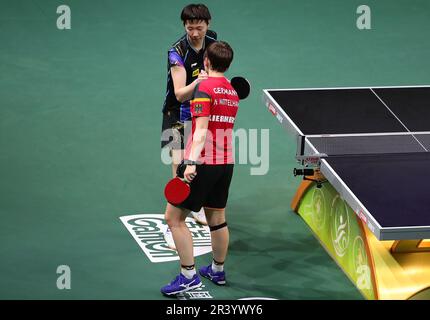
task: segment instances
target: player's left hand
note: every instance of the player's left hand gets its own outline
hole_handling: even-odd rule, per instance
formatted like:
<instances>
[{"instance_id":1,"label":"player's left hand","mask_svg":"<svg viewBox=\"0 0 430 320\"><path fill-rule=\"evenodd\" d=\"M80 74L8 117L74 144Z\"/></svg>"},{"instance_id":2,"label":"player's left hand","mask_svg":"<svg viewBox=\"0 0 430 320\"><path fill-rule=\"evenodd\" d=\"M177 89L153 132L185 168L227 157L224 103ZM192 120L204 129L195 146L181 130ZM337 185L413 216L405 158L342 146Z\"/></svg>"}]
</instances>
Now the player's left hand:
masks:
<instances>
[{"instance_id":1,"label":"player's left hand","mask_svg":"<svg viewBox=\"0 0 430 320\"><path fill-rule=\"evenodd\" d=\"M187 165L187 166L184 173L184 177L187 183L191 183L191 182L195 177L197 174L196 169L196 165Z\"/></svg>"},{"instance_id":2,"label":"player's left hand","mask_svg":"<svg viewBox=\"0 0 430 320\"><path fill-rule=\"evenodd\" d=\"M206 80L208 77L208 75L206 71L204 70L200 70L200 72L198 76L198 80L201 81Z\"/></svg>"}]
</instances>

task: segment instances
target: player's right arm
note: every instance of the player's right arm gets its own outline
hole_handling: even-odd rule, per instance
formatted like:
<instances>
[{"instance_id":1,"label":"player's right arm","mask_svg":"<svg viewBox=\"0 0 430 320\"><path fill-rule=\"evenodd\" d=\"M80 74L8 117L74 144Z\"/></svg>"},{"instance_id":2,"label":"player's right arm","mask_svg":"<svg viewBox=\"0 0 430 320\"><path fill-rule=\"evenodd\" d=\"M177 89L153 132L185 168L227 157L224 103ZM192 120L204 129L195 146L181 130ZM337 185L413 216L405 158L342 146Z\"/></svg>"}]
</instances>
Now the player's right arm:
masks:
<instances>
[{"instance_id":1,"label":"player's right arm","mask_svg":"<svg viewBox=\"0 0 430 320\"><path fill-rule=\"evenodd\" d=\"M203 71L199 74L199 77L190 84L186 85L187 74L185 68L181 66L174 66L170 68L173 81L175 94L177 100L182 103L183 102L191 99L196 84L202 80L207 78L207 74Z\"/></svg>"},{"instance_id":2,"label":"player's right arm","mask_svg":"<svg viewBox=\"0 0 430 320\"><path fill-rule=\"evenodd\" d=\"M208 77L205 72L200 74L198 78L190 84L186 86L187 75L184 61L182 57L179 53L182 52L177 48L172 48L168 53L168 58L171 76L173 81L174 88L174 92L177 100L181 103L191 99L194 89L197 83L203 79Z\"/></svg>"}]
</instances>

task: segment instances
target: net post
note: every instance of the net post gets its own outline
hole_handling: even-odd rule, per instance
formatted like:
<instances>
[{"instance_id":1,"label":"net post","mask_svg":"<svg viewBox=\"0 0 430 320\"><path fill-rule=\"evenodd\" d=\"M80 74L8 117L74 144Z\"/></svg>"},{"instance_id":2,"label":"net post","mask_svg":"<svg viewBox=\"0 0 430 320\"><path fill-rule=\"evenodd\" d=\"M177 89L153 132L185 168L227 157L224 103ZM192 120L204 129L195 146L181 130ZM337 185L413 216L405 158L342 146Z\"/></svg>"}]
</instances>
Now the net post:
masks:
<instances>
[{"instance_id":1,"label":"net post","mask_svg":"<svg viewBox=\"0 0 430 320\"><path fill-rule=\"evenodd\" d=\"M305 136L303 135L297 135L297 143L296 154L296 158L299 158L304 155L305 149ZM303 166L303 161L301 161L302 163Z\"/></svg>"}]
</instances>

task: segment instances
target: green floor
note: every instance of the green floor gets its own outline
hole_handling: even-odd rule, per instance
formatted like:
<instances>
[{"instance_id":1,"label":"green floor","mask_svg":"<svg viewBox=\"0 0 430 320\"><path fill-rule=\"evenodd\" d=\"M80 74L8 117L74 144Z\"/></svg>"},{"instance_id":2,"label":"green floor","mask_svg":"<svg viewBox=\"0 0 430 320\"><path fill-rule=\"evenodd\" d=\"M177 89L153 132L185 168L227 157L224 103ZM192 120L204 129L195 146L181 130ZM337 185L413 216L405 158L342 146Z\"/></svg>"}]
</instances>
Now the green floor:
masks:
<instances>
[{"instance_id":1,"label":"green floor","mask_svg":"<svg viewBox=\"0 0 430 320\"><path fill-rule=\"evenodd\" d=\"M162 191L171 169L160 161L159 139L161 123L161 108L165 91L167 48L184 32L178 14L187 1L97 0L0 0L0 299L163 299L158 290L178 272L178 262L151 263L120 221L119 216L143 213L163 213L165 204ZM300 181L291 174L294 165L295 142L263 106L261 97L263 88L430 84L430 41L430 3L426 1L365 1L372 11L372 30L357 30L357 8L363 1L330 0L294 1L218 0L206 2L213 16L212 28L233 46L236 56L228 76L239 74L248 77L253 86L252 96L241 104L236 128L253 129L270 129L270 171L264 176L250 176L251 165L237 165L229 199L228 218L231 234L230 255L226 266L230 285L220 289L205 283L214 299L236 299L255 296L282 299L362 299L360 294L322 248L301 219L290 210L289 203ZM72 13L72 29L60 31L56 27L57 7L68 3ZM70 290L57 290L58 265L69 265L72 273ZM210 261L210 254L196 258L199 265Z\"/></svg>"}]
</instances>

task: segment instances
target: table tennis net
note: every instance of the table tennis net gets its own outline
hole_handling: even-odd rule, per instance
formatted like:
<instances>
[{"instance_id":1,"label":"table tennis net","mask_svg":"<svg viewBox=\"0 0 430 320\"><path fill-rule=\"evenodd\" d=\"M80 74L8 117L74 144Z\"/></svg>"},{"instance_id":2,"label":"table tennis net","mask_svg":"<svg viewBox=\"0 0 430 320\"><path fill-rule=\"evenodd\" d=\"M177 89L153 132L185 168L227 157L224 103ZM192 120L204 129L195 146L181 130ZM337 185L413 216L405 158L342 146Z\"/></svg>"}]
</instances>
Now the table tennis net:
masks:
<instances>
[{"instance_id":1,"label":"table tennis net","mask_svg":"<svg viewBox=\"0 0 430 320\"><path fill-rule=\"evenodd\" d=\"M361 135L357 134L345 135L313 135L299 138L298 155L304 155L325 154L329 156L356 155L368 155L410 153L421 153L430 151L430 132L421 132L419 133L400 133L378 134L365 134Z\"/></svg>"}]
</instances>

